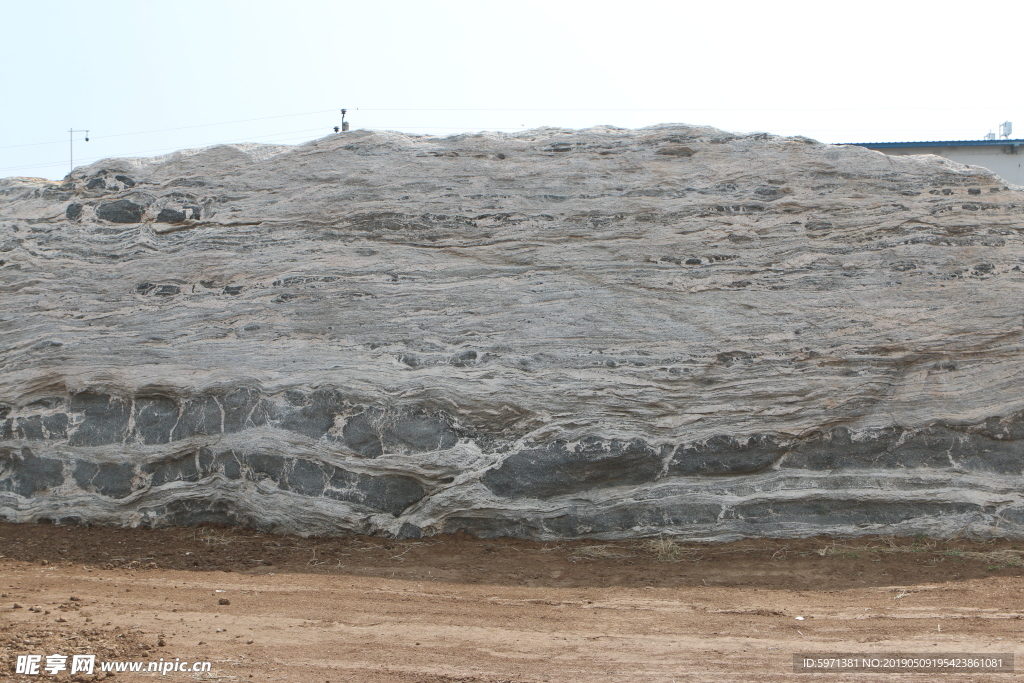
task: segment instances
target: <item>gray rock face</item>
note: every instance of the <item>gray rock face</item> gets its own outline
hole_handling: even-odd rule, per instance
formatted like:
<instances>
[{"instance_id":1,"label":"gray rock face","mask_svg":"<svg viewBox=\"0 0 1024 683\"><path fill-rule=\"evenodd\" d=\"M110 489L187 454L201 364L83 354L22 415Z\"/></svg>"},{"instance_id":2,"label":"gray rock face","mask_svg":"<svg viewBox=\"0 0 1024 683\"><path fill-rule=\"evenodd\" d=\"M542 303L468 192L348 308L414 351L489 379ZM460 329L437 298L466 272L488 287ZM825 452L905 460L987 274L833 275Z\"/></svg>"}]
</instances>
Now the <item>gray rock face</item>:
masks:
<instances>
[{"instance_id":1,"label":"gray rock face","mask_svg":"<svg viewBox=\"0 0 1024 683\"><path fill-rule=\"evenodd\" d=\"M877 533L1024 537L1024 412L1021 295L1024 291L1024 195L987 171L931 157L901 157L792 139L669 125L634 131L605 128L431 138L355 131L296 147L224 146L148 159L109 160L79 169L61 183L21 178L0 180L0 515L14 521L50 520L139 525L226 523L307 534L372 533L405 537L457 531L545 539L666 534L695 539Z\"/></svg>"}]
</instances>

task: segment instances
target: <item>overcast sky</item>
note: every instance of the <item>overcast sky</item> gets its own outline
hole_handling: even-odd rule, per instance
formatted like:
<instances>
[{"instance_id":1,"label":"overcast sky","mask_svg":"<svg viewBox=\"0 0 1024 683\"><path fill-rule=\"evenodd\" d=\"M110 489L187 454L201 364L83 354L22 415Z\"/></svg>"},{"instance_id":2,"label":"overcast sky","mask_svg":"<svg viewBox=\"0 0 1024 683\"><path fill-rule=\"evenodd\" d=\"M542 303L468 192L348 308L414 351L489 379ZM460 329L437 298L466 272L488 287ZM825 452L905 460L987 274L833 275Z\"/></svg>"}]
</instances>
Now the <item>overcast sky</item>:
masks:
<instances>
[{"instance_id":1,"label":"overcast sky","mask_svg":"<svg viewBox=\"0 0 1024 683\"><path fill-rule=\"evenodd\" d=\"M1017 126L1014 137L1024 137L1024 105L1019 34L1024 2L944 3L909 0L710 2L479 0L287 0L131 0L20 2L3 2L4 39L0 44L0 177L16 175L61 178L69 171L69 128L90 130L90 141L75 133L75 166L112 156L148 156L224 142L297 143L329 134L346 106L352 127L437 135L484 130L512 131L546 125L577 128L605 124L631 128L666 122L705 124L732 131L803 135L827 142L978 139L1007 119Z\"/></svg>"}]
</instances>

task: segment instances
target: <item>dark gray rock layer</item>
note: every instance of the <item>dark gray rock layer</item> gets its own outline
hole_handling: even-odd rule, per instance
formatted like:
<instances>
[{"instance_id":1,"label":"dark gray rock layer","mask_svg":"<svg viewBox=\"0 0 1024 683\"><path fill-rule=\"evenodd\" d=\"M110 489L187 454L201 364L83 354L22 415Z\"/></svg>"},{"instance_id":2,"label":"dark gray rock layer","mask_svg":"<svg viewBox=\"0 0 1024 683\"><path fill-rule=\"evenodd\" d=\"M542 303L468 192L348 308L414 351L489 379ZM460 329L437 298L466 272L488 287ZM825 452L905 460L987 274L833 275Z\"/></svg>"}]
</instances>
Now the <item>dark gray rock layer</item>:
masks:
<instances>
[{"instance_id":1,"label":"dark gray rock layer","mask_svg":"<svg viewBox=\"0 0 1024 683\"><path fill-rule=\"evenodd\" d=\"M453 469L400 475L394 466L377 472L345 469L342 458L316 457L316 449L346 451L359 460L401 455L427 469L437 464L434 455L462 443L479 445L497 464L484 470L478 480L496 500L563 502L570 506L555 515L452 516L441 529L486 535L553 536L605 535L638 528L727 528L744 534L781 533L831 520L879 528L934 517L963 521L1017 519L1024 511L1017 502L888 500L867 496L864 489L902 487L904 497L937 484L952 488L998 476L1020 477L1024 466L1024 416L1018 414L973 425L932 424L917 430L885 428L853 435L845 426L796 438L757 434L742 441L725 434L694 443L654 444L589 436L571 444L563 440L496 447L496 437L460 428L454 416L405 410L393 412L356 405L336 391L290 392L276 397L248 388L182 399L153 395L123 399L91 392L36 400L36 413L6 418L0 426L0 492L28 499L51 497L98 498L115 509L130 500L140 522L154 524L230 523L272 529L260 511L232 498L231 492L261 491L288 508L309 502L343 501L367 517L385 515L396 520L387 527L398 535L423 534L419 525L399 521L431 494L449 487L461 473ZM305 447L305 454L247 447L261 436L272 443L297 437ZM739 495L746 490L783 490L793 485L804 495L764 501ZM589 500L587 495L625 491L643 500ZM72 511L46 518L59 522L92 520ZM109 461L101 449L76 447L116 447L121 457ZM177 499L192 484L201 495L185 495L187 505ZM358 531L376 531L373 525L362 525Z\"/></svg>"}]
</instances>

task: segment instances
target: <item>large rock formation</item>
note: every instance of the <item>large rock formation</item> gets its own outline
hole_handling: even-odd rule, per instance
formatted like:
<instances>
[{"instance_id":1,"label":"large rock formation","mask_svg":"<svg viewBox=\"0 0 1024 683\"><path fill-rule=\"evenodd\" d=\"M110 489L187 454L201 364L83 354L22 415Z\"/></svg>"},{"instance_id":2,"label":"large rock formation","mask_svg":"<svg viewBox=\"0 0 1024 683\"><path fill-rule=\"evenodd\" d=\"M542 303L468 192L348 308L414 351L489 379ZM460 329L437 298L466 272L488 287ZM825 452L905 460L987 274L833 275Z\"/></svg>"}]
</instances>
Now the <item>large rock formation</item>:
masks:
<instances>
[{"instance_id":1,"label":"large rock formation","mask_svg":"<svg viewBox=\"0 0 1024 683\"><path fill-rule=\"evenodd\" d=\"M110 160L77 170L62 183L14 177L0 182L0 517L151 525L222 522L290 532L418 535L452 531L537 538L626 537L664 533L693 538L869 533L1024 536L1024 411L1022 333L1024 195L985 170L930 157L892 157L859 148L682 126L660 126L637 131L603 128L435 138L355 131L296 147L223 146L151 159Z\"/></svg>"}]
</instances>

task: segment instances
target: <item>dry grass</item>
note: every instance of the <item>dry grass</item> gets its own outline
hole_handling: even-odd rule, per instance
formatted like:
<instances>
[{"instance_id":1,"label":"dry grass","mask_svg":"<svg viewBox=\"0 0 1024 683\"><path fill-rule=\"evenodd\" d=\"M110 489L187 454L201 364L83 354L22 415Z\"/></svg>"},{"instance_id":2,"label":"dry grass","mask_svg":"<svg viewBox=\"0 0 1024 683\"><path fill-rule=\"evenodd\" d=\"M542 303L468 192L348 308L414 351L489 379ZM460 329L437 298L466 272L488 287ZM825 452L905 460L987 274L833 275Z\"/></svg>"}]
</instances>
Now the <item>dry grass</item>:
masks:
<instances>
[{"instance_id":1,"label":"dry grass","mask_svg":"<svg viewBox=\"0 0 1024 683\"><path fill-rule=\"evenodd\" d=\"M823 557L836 557L855 558L863 554L889 554L918 553L931 555L934 561L941 561L947 558L976 561L985 563L992 569L1007 567L1024 567L1024 550L1010 549L1003 549L987 551L969 551L956 548L944 548L945 543L937 540L918 537L909 544L901 544L891 538L883 538L876 541L863 544L847 544L833 542L814 552Z\"/></svg>"},{"instance_id":2,"label":"dry grass","mask_svg":"<svg viewBox=\"0 0 1024 683\"><path fill-rule=\"evenodd\" d=\"M657 561L666 562L677 562L685 560L694 561L700 559L696 554L700 551L696 548L686 547L681 545L672 539L663 537L655 539L649 539L643 542L641 546L646 552L654 556Z\"/></svg>"},{"instance_id":3,"label":"dry grass","mask_svg":"<svg viewBox=\"0 0 1024 683\"><path fill-rule=\"evenodd\" d=\"M1024 566L1024 551L1007 549L984 552L977 552L969 551L957 552L956 556L968 559L972 559L984 562L991 566L998 566L1019 567ZM952 550L946 554L952 554Z\"/></svg>"},{"instance_id":4,"label":"dry grass","mask_svg":"<svg viewBox=\"0 0 1024 683\"><path fill-rule=\"evenodd\" d=\"M204 527L197 527L188 530L180 537L184 540L189 540L195 542L202 542L208 545L227 545L238 541L238 535L235 530L228 528Z\"/></svg>"},{"instance_id":5,"label":"dry grass","mask_svg":"<svg viewBox=\"0 0 1024 683\"><path fill-rule=\"evenodd\" d=\"M939 563L950 559L985 563L990 570L1012 567L1024 567L1024 550L1011 549L975 550L962 550L946 542L920 536L914 539L898 539L883 537L859 543L852 541L833 541L815 550L794 549L788 544L768 549L771 560L786 560L789 555L805 556L816 554L822 557L849 559L876 557L881 554L921 554L933 563ZM625 545L602 544L577 547L571 551L571 558L577 560L622 559L646 554L659 562L696 562L708 558L719 558L725 555L741 556L765 552L765 548L724 547L702 544L685 544L668 537L659 537L629 543Z\"/></svg>"},{"instance_id":6,"label":"dry grass","mask_svg":"<svg viewBox=\"0 0 1024 683\"><path fill-rule=\"evenodd\" d=\"M623 552L621 546L606 544L600 545L584 546L572 549L572 555L580 558L595 559L614 559L631 557L632 555L627 552Z\"/></svg>"}]
</instances>

